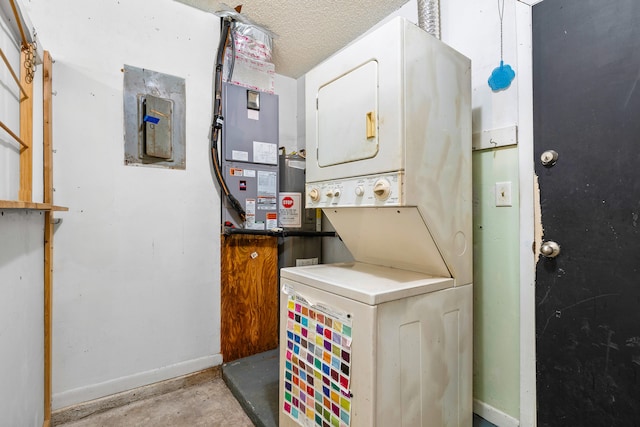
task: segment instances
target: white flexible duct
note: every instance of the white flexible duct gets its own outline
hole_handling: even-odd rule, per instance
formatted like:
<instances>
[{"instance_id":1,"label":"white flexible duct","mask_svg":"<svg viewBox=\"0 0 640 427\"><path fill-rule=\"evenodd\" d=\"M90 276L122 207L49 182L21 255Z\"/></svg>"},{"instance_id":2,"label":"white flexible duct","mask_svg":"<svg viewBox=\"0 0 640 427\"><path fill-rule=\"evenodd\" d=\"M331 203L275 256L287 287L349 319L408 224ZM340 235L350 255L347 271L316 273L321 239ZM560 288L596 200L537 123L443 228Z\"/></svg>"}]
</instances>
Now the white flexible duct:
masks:
<instances>
[{"instance_id":1,"label":"white flexible duct","mask_svg":"<svg viewBox=\"0 0 640 427\"><path fill-rule=\"evenodd\" d=\"M440 7L439 0L417 0L418 6L418 23L420 28L439 39L441 38L440 33Z\"/></svg>"}]
</instances>

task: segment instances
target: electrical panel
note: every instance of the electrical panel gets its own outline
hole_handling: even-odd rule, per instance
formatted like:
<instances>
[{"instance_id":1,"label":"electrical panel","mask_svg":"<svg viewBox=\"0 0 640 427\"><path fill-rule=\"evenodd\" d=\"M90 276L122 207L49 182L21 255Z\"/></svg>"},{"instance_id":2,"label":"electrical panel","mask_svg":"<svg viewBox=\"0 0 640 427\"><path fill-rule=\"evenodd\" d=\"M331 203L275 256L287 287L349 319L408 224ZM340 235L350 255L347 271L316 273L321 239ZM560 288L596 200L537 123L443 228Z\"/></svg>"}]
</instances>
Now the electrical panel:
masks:
<instances>
[{"instance_id":1,"label":"electrical panel","mask_svg":"<svg viewBox=\"0 0 640 427\"><path fill-rule=\"evenodd\" d=\"M229 190L245 209L246 221L242 222L237 214L225 199L222 208L222 225L257 230L269 230L278 226L278 190L279 186L278 175L278 96L227 83L223 83L223 112L224 122L220 153L222 170Z\"/></svg>"},{"instance_id":2,"label":"electrical panel","mask_svg":"<svg viewBox=\"0 0 640 427\"><path fill-rule=\"evenodd\" d=\"M185 83L184 79L150 70L125 65L123 69L124 73L124 102L125 164L163 167L175 169L185 169L186 165L185 134Z\"/></svg>"},{"instance_id":3,"label":"electrical panel","mask_svg":"<svg viewBox=\"0 0 640 427\"><path fill-rule=\"evenodd\" d=\"M142 120L144 124L143 131L143 151L145 156L171 160L173 149L172 145L173 141L171 133L172 127L172 101L151 95L147 95L141 98L142 106Z\"/></svg>"}]
</instances>

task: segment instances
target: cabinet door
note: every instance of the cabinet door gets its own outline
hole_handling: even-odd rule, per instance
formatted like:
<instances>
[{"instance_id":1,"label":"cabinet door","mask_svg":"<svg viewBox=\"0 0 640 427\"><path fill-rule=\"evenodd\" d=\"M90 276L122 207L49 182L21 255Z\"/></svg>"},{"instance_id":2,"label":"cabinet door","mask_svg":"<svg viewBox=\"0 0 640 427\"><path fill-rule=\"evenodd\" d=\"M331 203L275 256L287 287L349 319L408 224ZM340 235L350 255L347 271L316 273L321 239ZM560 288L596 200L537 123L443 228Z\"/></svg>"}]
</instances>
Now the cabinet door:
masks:
<instances>
[{"instance_id":1,"label":"cabinet door","mask_svg":"<svg viewBox=\"0 0 640 427\"><path fill-rule=\"evenodd\" d=\"M224 362L227 362L276 348L278 344L278 291L277 238L270 236L247 235L222 236L221 287L221 346Z\"/></svg>"},{"instance_id":2,"label":"cabinet door","mask_svg":"<svg viewBox=\"0 0 640 427\"><path fill-rule=\"evenodd\" d=\"M356 161L375 157L378 152L378 62L372 60L345 74L320 88L318 92L317 116L318 166L323 167Z\"/></svg>"}]
</instances>

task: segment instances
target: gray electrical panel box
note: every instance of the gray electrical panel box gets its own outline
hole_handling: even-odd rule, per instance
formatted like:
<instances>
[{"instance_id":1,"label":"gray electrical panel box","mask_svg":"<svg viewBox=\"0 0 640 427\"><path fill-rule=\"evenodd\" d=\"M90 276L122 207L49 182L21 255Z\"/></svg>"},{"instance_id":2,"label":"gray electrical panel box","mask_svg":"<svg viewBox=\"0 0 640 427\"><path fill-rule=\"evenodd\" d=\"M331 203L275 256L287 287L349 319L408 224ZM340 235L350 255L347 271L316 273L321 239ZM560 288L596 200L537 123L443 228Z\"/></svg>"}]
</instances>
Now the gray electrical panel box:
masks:
<instances>
[{"instance_id":1,"label":"gray electrical panel box","mask_svg":"<svg viewBox=\"0 0 640 427\"><path fill-rule=\"evenodd\" d=\"M245 209L246 219L244 224L225 199L222 208L222 221L224 225L255 230L269 230L278 226L278 137L279 131L278 124L279 116L277 95L257 91L228 83L223 84L223 111L224 123L222 135L221 154L222 170L229 190Z\"/></svg>"},{"instance_id":2,"label":"gray electrical panel box","mask_svg":"<svg viewBox=\"0 0 640 427\"><path fill-rule=\"evenodd\" d=\"M185 130L185 81L181 78L146 69L125 65L123 69L124 73L124 112L125 154L124 161L126 165L139 165L177 169L185 169L186 165Z\"/></svg>"},{"instance_id":3,"label":"gray electrical panel box","mask_svg":"<svg viewBox=\"0 0 640 427\"><path fill-rule=\"evenodd\" d=\"M151 95L145 95L142 99L142 120L144 124L143 131L144 134L142 140L144 144L144 152L145 156L164 159L171 160L173 151L172 144L173 140L172 135L172 101Z\"/></svg>"}]
</instances>

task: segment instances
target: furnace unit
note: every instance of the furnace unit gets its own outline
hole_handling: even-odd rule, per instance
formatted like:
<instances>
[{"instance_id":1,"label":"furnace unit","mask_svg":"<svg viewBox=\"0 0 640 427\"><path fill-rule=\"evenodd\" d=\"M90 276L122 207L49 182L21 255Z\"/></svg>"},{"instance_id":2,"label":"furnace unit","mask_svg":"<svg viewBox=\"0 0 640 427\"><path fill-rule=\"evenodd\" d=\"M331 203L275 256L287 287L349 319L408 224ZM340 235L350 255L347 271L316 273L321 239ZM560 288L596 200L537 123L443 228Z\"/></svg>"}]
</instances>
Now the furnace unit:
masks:
<instances>
[{"instance_id":1,"label":"furnace unit","mask_svg":"<svg viewBox=\"0 0 640 427\"><path fill-rule=\"evenodd\" d=\"M223 83L223 113L224 123L222 134L221 166L227 186L235 198L240 202L246 213L246 222L242 222L237 214L226 199L222 207L222 221L224 225L255 230L269 230L278 227L278 99L276 95L250 89L228 83Z\"/></svg>"}]
</instances>

